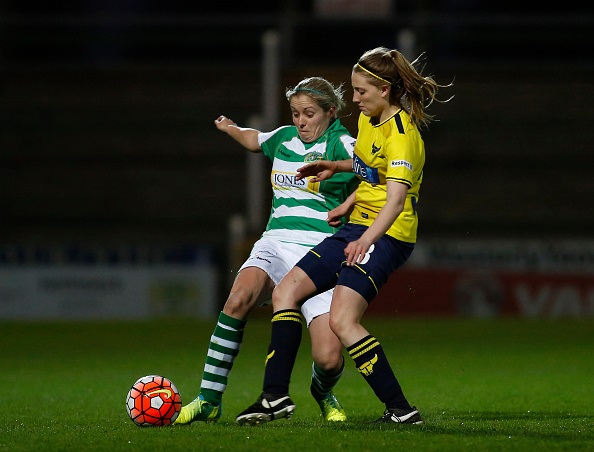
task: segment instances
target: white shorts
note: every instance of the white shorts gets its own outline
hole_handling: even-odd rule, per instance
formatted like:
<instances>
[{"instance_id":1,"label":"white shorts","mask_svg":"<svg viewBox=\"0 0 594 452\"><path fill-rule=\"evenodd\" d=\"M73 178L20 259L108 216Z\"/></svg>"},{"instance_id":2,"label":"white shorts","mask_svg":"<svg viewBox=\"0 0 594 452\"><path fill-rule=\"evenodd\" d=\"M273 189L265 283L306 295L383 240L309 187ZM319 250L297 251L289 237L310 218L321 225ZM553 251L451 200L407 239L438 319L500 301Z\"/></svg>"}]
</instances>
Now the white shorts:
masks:
<instances>
[{"instance_id":1,"label":"white shorts","mask_svg":"<svg viewBox=\"0 0 594 452\"><path fill-rule=\"evenodd\" d=\"M277 240L264 237L258 240L254 245L247 260L244 263L239 270L249 267L258 267L267 273L276 286L289 271L311 248L303 245L281 242ZM332 289L315 296L306 301L301 307L302 313L306 321L308 327L313 319L318 316L329 312L333 291Z\"/></svg>"}]
</instances>

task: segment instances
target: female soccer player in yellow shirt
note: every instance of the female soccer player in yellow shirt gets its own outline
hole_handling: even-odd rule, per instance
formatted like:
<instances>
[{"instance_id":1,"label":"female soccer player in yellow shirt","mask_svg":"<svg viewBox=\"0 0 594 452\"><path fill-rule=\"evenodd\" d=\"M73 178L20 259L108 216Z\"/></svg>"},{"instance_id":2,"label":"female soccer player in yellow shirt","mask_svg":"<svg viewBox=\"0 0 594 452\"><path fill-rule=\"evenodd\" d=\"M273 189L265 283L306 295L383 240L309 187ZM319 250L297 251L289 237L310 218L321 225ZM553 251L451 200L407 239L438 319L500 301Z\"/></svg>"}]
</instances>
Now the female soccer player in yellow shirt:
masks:
<instances>
[{"instance_id":1,"label":"female soccer player in yellow shirt","mask_svg":"<svg viewBox=\"0 0 594 452\"><path fill-rule=\"evenodd\" d=\"M319 161L300 169L302 177L313 176L310 182L326 179L336 172L353 171L360 179L360 185L347 201L329 213L328 220L330 225L343 215L350 214L349 224L311 249L282 280L273 292L272 336L268 351L263 389L258 401L237 416L239 424L257 424L292 415L294 406L288 394L289 382L301 336L301 325L298 321L299 306L313 294L335 287L330 310L330 326L346 348L359 371L387 409L376 422L418 424L424 422L418 410L409 404L378 340L361 325L361 319L368 306L390 275L406 261L412 252L416 241L418 218L416 209L425 161L425 149L418 129L432 120L425 108L435 99L440 86L431 77L423 76L415 67L418 59L411 63L400 52L381 47L365 52L354 66L352 72L353 100L361 112L353 159L340 162Z\"/></svg>"}]
</instances>

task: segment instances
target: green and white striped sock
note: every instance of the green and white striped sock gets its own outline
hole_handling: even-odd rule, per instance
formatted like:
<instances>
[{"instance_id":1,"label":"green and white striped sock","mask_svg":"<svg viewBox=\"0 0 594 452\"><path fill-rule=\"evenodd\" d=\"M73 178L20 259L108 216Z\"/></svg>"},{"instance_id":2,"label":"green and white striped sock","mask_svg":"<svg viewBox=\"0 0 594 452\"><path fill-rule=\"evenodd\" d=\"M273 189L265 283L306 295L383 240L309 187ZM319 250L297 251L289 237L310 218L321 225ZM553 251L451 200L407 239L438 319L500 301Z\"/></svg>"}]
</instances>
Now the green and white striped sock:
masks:
<instances>
[{"instance_id":1,"label":"green and white striped sock","mask_svg":"<svg viewBox=\"0 0 594 452\"><path fill-rule=\"evenodd\" d=\"M228 382L228 377L233 365L235 359L239 353L243 337L244 328L248 320L240 320L229 316L221 312L216 326L211 337L210 343L203 374L200 393L204 399L214 405L219 405Z\"/></svg>"},{"instance_id":2,"label":"green and white striped sock","mask_svg":"<svg viewBox=\"0 0 594 452\"><path fill-rule=\"evenodd\" d=\"M343 360L341 368L336 374L328 374L321 369L314 363L312 363L312 373L310 390L313 397L317 400L321 400L332 391L342 375L344 368L344 358Z\"/></svg>"}]
</instances>

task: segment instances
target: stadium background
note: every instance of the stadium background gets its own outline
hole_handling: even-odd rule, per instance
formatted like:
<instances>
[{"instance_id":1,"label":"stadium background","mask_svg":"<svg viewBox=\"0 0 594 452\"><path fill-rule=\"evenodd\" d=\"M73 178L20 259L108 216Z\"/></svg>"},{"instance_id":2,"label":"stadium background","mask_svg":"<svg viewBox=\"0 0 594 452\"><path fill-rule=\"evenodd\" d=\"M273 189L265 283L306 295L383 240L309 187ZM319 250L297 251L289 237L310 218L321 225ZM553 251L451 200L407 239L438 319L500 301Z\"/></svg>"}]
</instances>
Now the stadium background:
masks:
<instances>
[{"instance_id":1,"label":"stadium background","mask_svg":"<svg viewBox=\"0 0 594 452\"><path fill-rule=\"evenodd\" d=\"M212 121L223 113L245 126L263 109L263 36L273 30L279 34L280 56L279 124L290 122L282 90L305 76L322 75L349 88L350 66L363 51L379 45L390 47L412 41L414 53L427 52L427 70L444 83L454 80L454 101L431 110L440 118L425 134L428 156L422 196L419 250L399 280L391 281L373 308L379 313L557 316L594 316L594 157L592 151L594 108L593 68L594 15L590 9L566 9L564 5L521 7L508 1L326 1L230 2L220 5L174 1L116 0L54 3L1 1L0 11L0 318L87 318L214 314L224 300L231 275L267 218L266 211L254 222L237 221L248 214L247 186L251 178L247 153L214 128ZM356 112L343 121L356 134ZM240 224L245 224L244 235L231 234Z\"/></svg>"}]
</instances>

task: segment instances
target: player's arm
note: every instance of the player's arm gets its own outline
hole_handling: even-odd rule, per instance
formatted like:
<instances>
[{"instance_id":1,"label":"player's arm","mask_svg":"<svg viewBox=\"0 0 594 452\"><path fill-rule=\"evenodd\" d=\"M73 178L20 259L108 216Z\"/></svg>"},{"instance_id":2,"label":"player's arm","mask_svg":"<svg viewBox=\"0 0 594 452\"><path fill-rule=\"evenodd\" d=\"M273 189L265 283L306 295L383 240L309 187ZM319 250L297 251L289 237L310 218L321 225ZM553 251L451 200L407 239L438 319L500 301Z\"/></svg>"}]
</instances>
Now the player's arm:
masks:
<instances>
[{"instance_id":1,"label":"player's arm","mask_svg":"<svg viewBox=\"0 0 594 452\"><path fill-rule=\"evenodd\" d=\"M258 136L260 132L256 129L239 127L234 121L224 116L219 116L214 122L218 130L226 133L245 148L253 152L260 152L261 148L258 142Z\"/></svg>"},{"instance_id":2,"label":"player's arm","mask_svg":"<svg viewBox=\"0 0 594 452\"><path fill-rule=\"evenodd\" d=\"M352 159L348 159L344 160L337 160L333 161L329 160L320 160L309 164L297 169L297 173L296 180L300 180L306 177L313 177L309 180L312 182L318 182L329 179L333 175L340 172L352 172Z\"/></svg>"},{"instance_id":3,"label":"player's arm","mask_svg":"<svg viewBox=\"0 0 594 452\"><path fill-rule=\"evenodd\" d=\"M346 218L347 222L354 207L355 198L356 194L356 190L351 193L351 194L344 202L335 208L328 212L328 216L326 220L330 226L335 227L339 227L341 224L341 218Z\"/></svg>"},{"instance_id":4,"label":"player's arm","mask_svg":"<svg viewBox=\"0 0 594 452\"><path fill-rule=\"evenodd\" d=\"M403 210L409 186L403 183L391 180L387 180L387 200L385 204L381 209L376 218L373 222L358 240L349 243L345 249L345 255L347 259L347 265L352 265L361 261L371 246L373 244L386 233Z\"/></svg>"}]
</instances>

